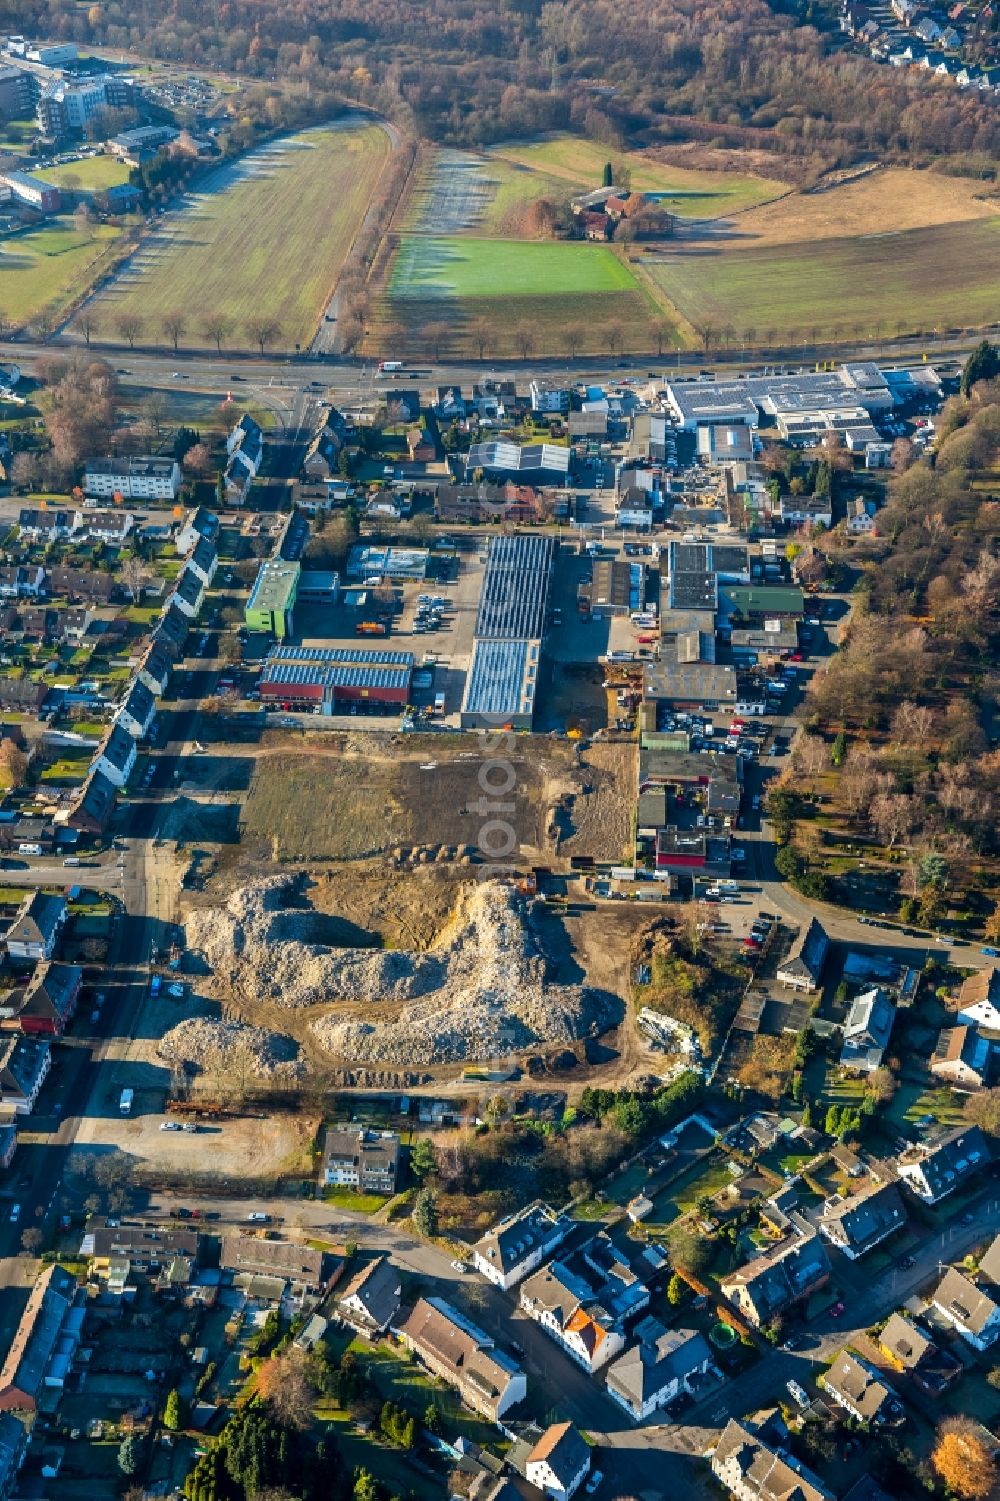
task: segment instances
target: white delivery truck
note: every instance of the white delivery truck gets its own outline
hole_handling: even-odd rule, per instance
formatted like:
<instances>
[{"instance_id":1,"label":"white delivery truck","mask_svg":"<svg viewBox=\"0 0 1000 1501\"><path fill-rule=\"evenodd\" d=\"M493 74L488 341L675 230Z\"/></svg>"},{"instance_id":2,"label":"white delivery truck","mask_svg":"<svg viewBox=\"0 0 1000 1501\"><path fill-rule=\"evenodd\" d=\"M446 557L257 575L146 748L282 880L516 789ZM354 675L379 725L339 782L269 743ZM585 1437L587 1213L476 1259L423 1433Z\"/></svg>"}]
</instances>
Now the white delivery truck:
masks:
<instances>
[{"instance_id":1,"label":"white delivery truck","mask_svg":"<svg viewBox=\"0 0 1000 1501\"><path fill-rule=\"evenodd\" d=\"M120 1101L120 1114L123 1116L130 1116L134 1098L134 1092L132 1088L126 1088L121 1092Z\"/></svg>"}]
</instances>

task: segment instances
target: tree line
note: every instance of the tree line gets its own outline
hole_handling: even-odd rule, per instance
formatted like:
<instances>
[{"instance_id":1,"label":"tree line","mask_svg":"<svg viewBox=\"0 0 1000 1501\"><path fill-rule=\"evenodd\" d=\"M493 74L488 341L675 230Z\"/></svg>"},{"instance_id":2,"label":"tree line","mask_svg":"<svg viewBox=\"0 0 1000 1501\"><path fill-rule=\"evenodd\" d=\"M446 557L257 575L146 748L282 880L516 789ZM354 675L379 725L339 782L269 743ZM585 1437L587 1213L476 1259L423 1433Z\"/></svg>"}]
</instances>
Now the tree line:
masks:
<instances>
[{"instance_id":1,"label":"tree line","mask_svg":"<svg viewBox=\"0 0 1000 1501\"><path fill-rule=\"evenodd\" d=\"M263 9L247 0L207 8L198 0L144 0L89 8L51 6L48 0L2 0L0 22L11 28L167 57L195 67L225 69L257 82L236 99L225 145L252 144L262 128L320 116L346 97L380 110L415 135L471 147L552 130L577 130L617 148L626 139L655 144L685 137L771 149L796 181L869 152L914 162L945 156L965 171L972 160L989 173L1000 152L1000 121L989 103L838 48L836 37L775 11L763 0L510 0L499 7L477 0L281 0Z\"/></svg>"}]
</instances>

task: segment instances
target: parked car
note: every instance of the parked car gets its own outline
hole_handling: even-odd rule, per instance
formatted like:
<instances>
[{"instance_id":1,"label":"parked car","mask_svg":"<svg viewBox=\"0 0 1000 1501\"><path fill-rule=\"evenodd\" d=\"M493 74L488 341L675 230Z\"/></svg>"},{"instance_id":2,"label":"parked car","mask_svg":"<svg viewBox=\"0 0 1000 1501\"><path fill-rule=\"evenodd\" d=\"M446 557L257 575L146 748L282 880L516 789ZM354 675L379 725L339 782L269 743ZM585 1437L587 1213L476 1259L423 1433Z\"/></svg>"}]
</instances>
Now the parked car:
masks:
<instances>
[{"instance_id":1,"label":"parked car","mask_svg":"<svg viewBox=\"0 0 1000 1501\"><path fill-rule=\"evenodd\" d=\"M786 1384L786 1389L800 1408L804 1410L811 1405L809 1396L802 1386L794 1380L789 1380Z\"/></svg>"}]
</instances>

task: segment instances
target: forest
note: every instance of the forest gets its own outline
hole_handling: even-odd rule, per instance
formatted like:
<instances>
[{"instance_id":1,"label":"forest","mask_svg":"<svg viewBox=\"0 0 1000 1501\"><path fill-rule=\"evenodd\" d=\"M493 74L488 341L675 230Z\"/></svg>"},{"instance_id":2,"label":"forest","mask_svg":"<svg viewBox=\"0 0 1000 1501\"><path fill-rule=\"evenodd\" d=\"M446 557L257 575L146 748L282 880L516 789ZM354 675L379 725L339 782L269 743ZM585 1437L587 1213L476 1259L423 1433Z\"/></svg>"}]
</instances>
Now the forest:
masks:
<instances>
[{"instance_id":1,"label":"forest","mask_svg":"<svg viewBox=\"0 0 1000 1501\"><path fill-rule=\"evenodd\" d=\"M205 69L220 68L260 81L262 94L281 92L318 118L344 98L367 104L414 133L436 141L471 146L569 128L616 147L627 140L653 146L681 139L774 152L787 179L803 182L869 152L917 164L937 159L957 171L992 177L1000 150L1000 112L945 82L931 82L838 49L837 37L755 0L453 0L154 0L114 0L84 8L69 0L1 0L0 27L135 51ZM253 109L253 93L241 97L241 110Z\"/></svg>"}]
</instances>

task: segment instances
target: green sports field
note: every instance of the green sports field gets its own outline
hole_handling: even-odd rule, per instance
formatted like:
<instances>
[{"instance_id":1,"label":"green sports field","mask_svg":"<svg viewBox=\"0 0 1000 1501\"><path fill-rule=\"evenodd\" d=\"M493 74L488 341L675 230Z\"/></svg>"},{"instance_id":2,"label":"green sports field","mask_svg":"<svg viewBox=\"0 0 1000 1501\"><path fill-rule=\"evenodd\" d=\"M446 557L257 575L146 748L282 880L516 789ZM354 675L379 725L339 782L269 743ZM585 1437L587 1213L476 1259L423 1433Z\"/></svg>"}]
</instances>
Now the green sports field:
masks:
<instances>
[{"instance_id":1,"label":"green sports field","mask_svg":"<svg viewBox=\"0 0 1000 1501\"><path fill-rule=\"evenodd\" d=\"M71 192L96 193L127 182L129 169L121 161L109 156L101 155L37 170L31 174Z\"/></svg>"},{"instance_id":2,"label":"green sports field","mask_svg":"<svg viewBox=\"0 0 1000 1501\"><path fill-rule=\"evenodd\" d=\"M516 241L479 238L467 235L435 236L404 235L394 261L386 294L375 307L372 330L372 351L401 347L410 355L428 354L429 341L455 355L567 354L650 349L660 337L665 348L682 344L679 332L625 262L609 246L568 241ZM662 335L653 330L658 324L665 326Z\"/></svg>"},{"instance_id":3,"label":"green sports field","mask_svg":"<svg viewBox=\"0 0 1000 1501\"><path fill-rule=\"evenodd\" d=\"M379 127L346 125L341 129L316 129L277 141L241 162L219 169L179 211L164 216L122 273L95 304L96 316L112 326L125 315L137 317L143 327L137 343L163 342L163 320L179 313L187 320L181 346L202 347L211 343L202 326L205 318L216 314L230 325L224 343L230 347L253 347L251 325L256 318L274 322L273 347L287 349L310 340L364 215L389 153L388 137Z\"/></svg>"},{"instance_id":4,"label":"green sports field","mask_svg":"<svg viewBox=\"0 0 1000 1501\"><path fill-rule=\"evenodd\" d=\"M690 252L672 252L646 261L647 269L668 298L698 329L753 331L755 344L886 334L908 331L930 332L940 328L983 325L996 320L1000 306L1000 217L895 232L740 249L702 244Z\"/></svg>"},{"instance_id":5,"label":"green sports field","mask_svg":"<svg viewBox=\"0 0 1000 1501\"><path fill-rule=\"evenodd\" d=\"M439 237L412 236L403 239L395 260L389 290L393 299L467 299L517 297L522 298L598 294L637 290L637 285L631 272L609 247L578 242L493 240L461 236Z\"/></svg>"}]
</instances>

